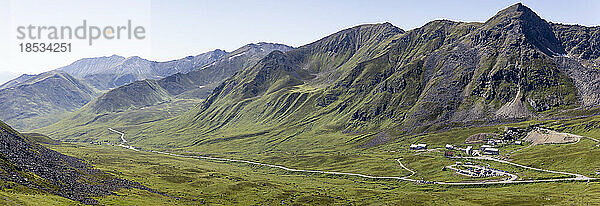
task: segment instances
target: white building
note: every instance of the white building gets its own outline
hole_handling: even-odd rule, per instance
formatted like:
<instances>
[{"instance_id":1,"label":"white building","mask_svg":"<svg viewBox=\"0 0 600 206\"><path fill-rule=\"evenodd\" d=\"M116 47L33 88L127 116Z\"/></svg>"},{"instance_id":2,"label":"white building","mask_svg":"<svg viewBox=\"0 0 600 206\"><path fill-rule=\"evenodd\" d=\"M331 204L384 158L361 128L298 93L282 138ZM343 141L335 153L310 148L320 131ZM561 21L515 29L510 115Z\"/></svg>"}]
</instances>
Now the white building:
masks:
<instances>
[{"instance_id":1,"label":"white building","mask_svg":"<svg viewBox=\"0 0 600 206\"><path fill-rule=\"evenodd\" d=\"M454 150L454 146L450 144L446 144L445 148L449 150Z\"/></svg>"},{"instance_id":2,"label":"white building","mask_svg":"<svg viewBox=\"0 0 600 206\"><path fill-rule=\"evenodd\" d=\"M467 155L473 155L473 151L472 146L468 146L465 151L466 151Z\"/></svg>"},{"instance_id":3,"label":"white building","mask_svg":"<svg viewBox=\"0 0 600 206\"><path fill-rule=\"evenodd\" d=\"M499 155L499 150L495 148L482 148L481 152L484 154L491 155Z\"/></svg>"},{"instance_id":4,"label":"white building","mask_svg":"<svg viewBox=\"0 0 600 206\"><path fill-rule=\"evenodd\" d=\"M427 149L427 145L425 144L412 144L411 146L410 144L410 149L413 150L420 150Z\"/></svg>"}]
</instances>

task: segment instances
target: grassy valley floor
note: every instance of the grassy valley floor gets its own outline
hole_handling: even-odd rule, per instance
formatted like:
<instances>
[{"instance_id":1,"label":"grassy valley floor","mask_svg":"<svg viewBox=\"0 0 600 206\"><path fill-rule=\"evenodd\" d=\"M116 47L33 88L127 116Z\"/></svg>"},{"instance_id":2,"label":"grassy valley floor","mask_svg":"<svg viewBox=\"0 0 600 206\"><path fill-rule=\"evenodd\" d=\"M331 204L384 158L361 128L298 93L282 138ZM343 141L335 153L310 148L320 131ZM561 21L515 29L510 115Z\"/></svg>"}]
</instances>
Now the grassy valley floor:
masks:
<instances>
[{"instance_id":1,"label":"grassy valley floor","mask_svg":"<svg viewBox=\"0 0 600 206\"><path fill-rule=\"evenodd\" d=\"M205 204L278 205L282 204L305 205L342 204L437 205L480 205L484 204L517 205L600 205L600 184L597 180L481 185L432 185L399 180L382 179L377 180L352 176L291 172L280 169L243 163L178 157L123 148L114 145L120 141L120 135L107 130L102 138L114 144L66 143L45 145L62 153L85 159L97 168L121 178L132 180L166 194L161 195L139 190L120 190L117 195L97 198L101 204L112 205L190 205ZM346 141L350 138L365 138L363 134L354 136L330 134L325 139L336 139L331 142L316 142L312 145L322 145L311 149L297 148L283 153L284 148L266 149L258 153L252 142L234 147L235 141L221 143L222 147L213 147L210 151L203 147L172 149L162 149L172 153L238 159L285 166L289 168L354 173L378 176L404 177L412 174L396 161L416 172L410 178L418 180L448 182L467 182L498 181L501 177L478 178L465 176L443 168L460 161L507 171L518 176L518 180L544 180L571 177L567 175L551 173L521 168L493 161L452 159L444 157L444 150L440 148L447 144L453 144L458 147L466 147L464 140L472 134L498 132L505 126L520 127L536 124L559 131L586 136L576 143L541 145L508 145L500 148L501 154L498 158L536 168L581 174L591 178L599 178L600 162L595 161L600 153L596 140L600 138L598 131L589 125L597 122L597 117L559 121L527 122L504 125L496 125L484 127L458 128L439 133L400 137L387 143L369 148L350 146L328 151L328 145ZM70 200L46 194L40 194L11 189L3 189L1 195L6 203L41 204L46 202L72 204ZM430 149L426 151L408 151L408 145L419 142L428 143ZM311 141L304 137L295 141ZM261 142L258 135L255 142ZM132 128L124 133L136 130Z\"/></svg>"},{"instance_id":2,"label":"grassy valley floor","mask_svg":"<svg viewBox=\"0 0 600 206\"><path fill-rule=\"evenodd\" d=\"M286 204L311 205L320 204L381 204L404 205L427 204L437 205L444 204L476 205L483 204L537 205L558 204L567 205L600 204L600 182L567 182L474 186L448 186L416 184L402 181L374 180L345 176L292 173L281 170L238 163L219 162L175 157L144 152L138 152L116 147L81 144L63 144L51 148L69 155L85 158L98 168L124 178L136 181L165 193L171 197L163 196L142 191L120 191L119 196L111 196L99 198L100 204L151 204L169 204L192 205L204 203L221 204L263 205Z\"/></svg>"}]
</instances>

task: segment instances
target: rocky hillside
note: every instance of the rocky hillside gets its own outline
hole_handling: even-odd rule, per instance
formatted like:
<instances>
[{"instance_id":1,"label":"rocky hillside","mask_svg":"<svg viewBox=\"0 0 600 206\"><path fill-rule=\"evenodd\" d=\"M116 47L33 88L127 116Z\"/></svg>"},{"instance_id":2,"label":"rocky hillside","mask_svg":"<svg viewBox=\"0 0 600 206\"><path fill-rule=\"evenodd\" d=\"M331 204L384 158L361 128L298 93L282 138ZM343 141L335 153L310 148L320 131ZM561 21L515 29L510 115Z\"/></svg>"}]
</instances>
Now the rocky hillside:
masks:
<instances>
[{"instance_id":1,"label":"rocky hillside","mask_svg":"<svg viewBox=\"0 0 600 206\"><path fill-rule=\"evenodd\" d=\"M95 91L83 83L64 72L56 71L52 71L36 75L24 75L14 80L3 85L0 93L0 118L20 130L28 130L45 126L55 122L62 118L67 113L78 109L89 102L96 95Z\"/></svg>"},{"instance_id":2,"label":"rocky hillside","mask_svg":"<svg viewBox=\"0 0 600 206\"><path fill-rule=\"evenodd\" d=\"M4 123L0 121L0 179L3 183L1 187L15 188L19 185L32 189L57 195L87 204L93 204L98 202L91 197L110 195L115 195L114 191L124 188L134 188L148 190L149 189L137 183L125 180L113 178L113 176L96 169L85 163L80 159L64 155L44 147L36 143L32 142L27 138Z\"/></svg>"},{"instance_id":3,"label":"rocky hillside","mask_svg":"<svg viewBox=\"0 0 600 206\"><path fill-rule=\"evenodd\" d=\"M598 48L597 28L551 24L522 4L516 4L499 12L484 23L469 23L438 20L406 32L388 23L358 26L344 30L286 53L274 52L268 55L257 64L238 73L217 87L204 104L194 112L171 120L182 124L173 130L205 134L194 144L201 144L229 139L226 134L252 132L247 128L260 128L261 134L281 136L282 128L315 131L342 131L346 132L389 131L396 133L417 133L459 126L478 125L496 122L552 117L557 111L598 107L599 81L596 52ZM567 36L576 36L575 41Z\"/></svg>"}]
</instances>

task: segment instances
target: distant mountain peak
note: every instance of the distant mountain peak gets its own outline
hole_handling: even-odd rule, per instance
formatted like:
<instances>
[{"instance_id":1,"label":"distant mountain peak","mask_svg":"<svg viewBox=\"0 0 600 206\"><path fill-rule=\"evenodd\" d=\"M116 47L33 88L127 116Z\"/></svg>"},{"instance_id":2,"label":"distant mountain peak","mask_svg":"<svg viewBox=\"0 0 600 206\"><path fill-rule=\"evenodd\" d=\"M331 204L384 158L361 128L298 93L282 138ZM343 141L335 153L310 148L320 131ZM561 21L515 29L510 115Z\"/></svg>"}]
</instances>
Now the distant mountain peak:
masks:
<instances>
[{"instance_id":1,"label":"distant mountain peak","mask_svg":"<svg viewBox=\"0 0 600 206\"><path fill-rule=\"evenodd\" d=\"M215 53L219 53L220 54L227 53L227 51L220 49L216 49L210 52Z\"/></svg>"},{"instance_id":2,"label":"distant mountain peak","mask_svg":"<svg viewBox=\"0 0 600 206\"><path fill-rule=\"evenodd\" d=\"M127 60L137 60L135 61L139 60L142 60L142 58L138 56L130 56L132 57L128 57Z\"/></svg>"},{"instance_id":3,"label":"distant mountain peak","mask_svg":"<svg viewBox=\"0 0 600 206\"><path fill-rule=\"evenodd\" d=\"M540 21L547 22L544 20L539 16L533 10L526 6L521 3L517 3L498 12L495 16L496 17L505 17L516 18L525 21Z\"/></svg>"},{"instance_id":4,"label":"distant mountain peak","mask_svg":"<svg viewBox=\"0 0 600 206\"><path fill-rule=\"evenodd\" d=\"M362 30L367 29L371 29L378 30L376 29L386 30L390 30L397 33L405 33L403 32L405 31L400 28L395 26L389 22L385 22L383 23L364 24L349 28L355 30L357 29Z\"/></svg>"},{"instance_id":5,"label":"distant mountain peak","mask_svg":"<svg viewBox=\"0 0 600 206\"><path fill-rule=\"evenodd\" d=\"M125 58L119 55L114 54L108 57L111 58Z\"/></svg>"},{"instance_id":6,"label":"distant mountain peak","mask_svg":"<svg viewBox=\"0 0 600 206\"><path fill-rule=\"evenodd\" d=\"M534 12L531 9L520 2L515 4L514 4L510 6L503 10L508 10L523 11L527 11L525 10L532 12Z\"/></svg>"}]
</instances>

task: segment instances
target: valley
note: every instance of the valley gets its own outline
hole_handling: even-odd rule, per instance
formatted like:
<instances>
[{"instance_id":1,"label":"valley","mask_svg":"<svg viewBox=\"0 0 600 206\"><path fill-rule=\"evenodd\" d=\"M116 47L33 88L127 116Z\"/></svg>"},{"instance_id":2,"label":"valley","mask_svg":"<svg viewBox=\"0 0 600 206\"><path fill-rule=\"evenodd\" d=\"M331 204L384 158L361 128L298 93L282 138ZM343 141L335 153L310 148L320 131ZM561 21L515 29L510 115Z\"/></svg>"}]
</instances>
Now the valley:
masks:
<instances>
[{"instance_id":1,"label":"valley","mask_svg":"<svg viewBox=\"0 0 600 206\"><path fill-rule=\"evenodd\" d=\"M330 204L359 201L374 203L378 201L394 202L406 204L419 204L432 201L441 203L466 204L486 204L501 201L505 203L592 204L600 200L595 198L594 193L599 190L600 186L596 180L599 176L592 171L600 166L592 161L586 163L588 169L583 169L579 163L563 164L549 160L554 158L589 153L587 149L596 150L594 140L585 138L575 144L538 145L524 151L511 154L510 161L528 168L518 167L507 163L490 160L484 157L467 157L460 159L450 159L443 157L443 152L430 152L422 154L408 150L408 145L385 146L365 152L349 162L339 158L345 154L334 155L325 153L317 158L321 160L332 158L339 159L332 164L344 165L340 167L332 167L327 163L312 166L305 164L308 170L334 171L330 173L316 173L302 170L300 166L290 166L306 160L300 159L283 162L276 162L269 159L246 161L241 157L230 159L223 154L208 154L203 152L181 151L166 152L146 151L142 148L137 151L115 145L97 145L86 143L65 143L49 147L68 154L87 157L94 165L107 171L117 171L116 174L154 187L180 199L176 200L159 196L155 196L139 191L121 190L121 197L103 197L98 201L110 204L139 204L145 202L176 202L183 204L211 203L216 204L279 204L282 200L287 203L308 204ZM513 183L465 177L454 172L440 170L445 166L454 164L458 161L465 162L470 161L475 164L498 169L519 175L519 179ZM379 166L390 165L391 167L382 171L371 168L359 160L373 162L379 162ZM114 131L109 137L117 142L122 141L120 137L128 138ZM465 182L460 184L432 184L434 181ZM584 180L570 173L586 174L590 179ZM567 172L567 174L548 173L547 170ZM263 191L260 198L254 195L256 190ZM502 198L507 195L514 197L509 201ZM385 151L393 147L397 152ZM441 138L451 132L434 137ZM349 173L378 175L353 175ZM507 152L516 148L506 148ZM531 168L541 168L542 172ZM589 154L598 154L598 150ZM557 164L539 164L544 162ZM538 158L539 154L546 158ZM378 198L372 198L376 193ZM157 176L149 174L161 174Z\"/></svg>"},{"instance_id":2,"label":"valley","mask_svg":"<svg viewBox=\"0 0 600 206\"><path fill-rule=\"evenodd\" d=\"M414 176L416 172L406 167L399 159L395 159L402 168L410 172L411 174L403 177L381 176L373 176L362 174L342 172L321 171L301 169L293 169L282 166L249 161L196 155L184 155L158 151L148 150L142 150L148 152L179 157L231 162L236 162L280 169L291 172L312 173L337 175L354 176L370 179L393 179L426 184L457 185L474 185L497 184L530 183L568 181L596 181L600 179L587 177L583 175L566 172L562 172L536 168L531 167L488 156L471 157L469 156L463 157L459 156L455 157L446 157L446 158L458 160L464 159L465 161L472 160L488 161L500 163L516 167L520 169L531 170L546 173L551 173L570 177L568 178L561 178L518 180L516 179L523 179L509 172L496 169L475 165L469 162L464 166L480 169L485 169L500 172L504 176L510 176L510 180L493 181L487 180L471 182L440 182L432 181L411 179L407 177ZM107 129L118 134L121 142L118 146L136 151L140 151L140 149L129 145L125 137L125 133L109 128ZM445 148L435 148L419 153L415 153L414 157L424 153L433 152L440 152ZM465 170L459 170L452 167L462 163L458 163L449 166L444 167L452 169L459 173ZM466 175L473 177L475 175ZM544 131L553 132L549 130ZM531 145L536 146L535 143Z\"/></svg>"},{"instance_id":3,"label":"valley","mask_svg":"<svg viewBox=\"0 0 600 206\"><path fill-rule=\"evenodd\" d=\"M413 29L404 30L388 22L352 26L297 47L265 42L251 43L230 51L219 49L169 61L152 61L137 57L108 56L81 59L63 67L35 75L23 75L0 86L0 115L4 147L0 147L0 204L51 205L93 204L110 205L382 205L599 205L600 201L600 70L600 28L549 22L523 4L517 3L499 11L483 22L435 20Z\"/></svg>"}]
</instances>

